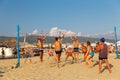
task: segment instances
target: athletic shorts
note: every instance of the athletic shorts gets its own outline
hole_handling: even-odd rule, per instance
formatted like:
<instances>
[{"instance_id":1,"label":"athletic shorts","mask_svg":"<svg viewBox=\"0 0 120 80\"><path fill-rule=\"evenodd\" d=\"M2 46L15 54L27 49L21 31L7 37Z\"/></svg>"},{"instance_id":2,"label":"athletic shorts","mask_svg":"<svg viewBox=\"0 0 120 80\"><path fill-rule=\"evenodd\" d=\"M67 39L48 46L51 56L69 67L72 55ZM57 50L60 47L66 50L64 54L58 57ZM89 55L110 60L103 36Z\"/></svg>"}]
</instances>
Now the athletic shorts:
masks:
<instances>
[{"instance_id":1,"label":"athletic shorts","mask_svg":"<svg viewBox=\"0 0 120 80\"><path fill-rule=\"evenodd\" d=\"M108 59L107 57L101 58L103 57L99 57L99 60Z\"/></svg>"},{"instance_id":2,"label":"athletic shorts","mask_svg":"<svg viewBox=\"0 0 120 80\"><path fill-rule=\"evenodd\" d=\"M31 56L29 54L25 54L25 58L29 58Z\"/></svg>"},{"instance_id":3,"label":"athletic shorts","mask_svg":"<svg viewBox=\"0 0 120 80\"><path fill-rule=\"evenodd\" d=\"M74 52L79 52L79 48L74 48Z\"/></svg>"},{"instance_id":4,"label":"athletic shorts","mask_svg":"<svg viewBox=\"0 0 120 80\"><path fill-rule=\"evenodd\" d=\"M60 51L55 51L56 54L60 54L61 53L61 49Z\"/></svg>"},{"instance_id":5,"label":"athletic shorts","mask_svg":"<svg viewBox=\"0 0 120 80\"><path fill-rule=\"evenodd\" d=\"M90 52L89 55L93 57L94 56L94 52Z\"/></svg>"},{"instance_id":6,"label":"athletic shorts","mask_svg":"<svg viewBox=\"0 0 120 80\"><path fill-rule=\"evenodd\" d=\"M43 49L41 48L37 51L42 52L43 52Z\"/></svg>"}]
</instances>

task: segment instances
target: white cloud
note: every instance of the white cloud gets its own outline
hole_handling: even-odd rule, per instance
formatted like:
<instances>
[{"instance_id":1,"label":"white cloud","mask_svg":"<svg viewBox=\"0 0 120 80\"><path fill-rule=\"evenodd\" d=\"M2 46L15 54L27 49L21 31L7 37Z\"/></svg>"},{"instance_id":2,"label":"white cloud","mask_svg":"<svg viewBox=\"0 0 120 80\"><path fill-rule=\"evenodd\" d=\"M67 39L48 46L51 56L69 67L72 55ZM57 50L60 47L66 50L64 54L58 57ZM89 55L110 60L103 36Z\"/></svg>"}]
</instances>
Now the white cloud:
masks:
<instances>
[{"instance_id":1,"label":"white cloud","mask_svg":"<svg viewBox=\"0 0 120 80\"><path fill-rule=\"evenodd\" d=\"M34 30L33 31L31 34L38 34L38 30L36 29Z\"/></svg>"},{"instance_id":2,"label":"white cloud","mask_svg":"<svg viewBox=\"0 0 120 80\"><path fill-rule=\"evenodd\" d=\"M75 35L75 32L70 31L72 30L59 29L58 27L55 27L51 28L50 32L50 36L57 36L61 33L65 33L65 36Z\"/></svg>"},{"instance_id":3,"label":"white cloud","mask_svg":"<svg viewBox=\"0 0 120 80\"><path fill-rule=\"evenodd\" d=\"M93 34L83 34L80 32L76 33L70 30L62 29L61 29L57 27L54 27L50 29L50 36L57 36L61 33L65 33L65 36L69 36L72 35L77 36L90 37L95 37L106 36L113 35L115 33L112 31L100 34L95 33Z\"/></svg>"},{"instance_id":4,"label":"white cloud","mask_svg":"<svg viewBox=\"0 0 120 80\"><path fill-rule=\"evenodd\" d=\"M66 36L75 35L77 33L70 31L72 30L68 30L67 32L66 30Z\"/></svg>"},{"instance_id":5,"label":"white cloud","mask_svg":"<svg viewBox=\"0 0 120 80\"><path fill-rule=\"evenodd\" d=\"M83 35L80 36L87 37L100 37L105 36L103 37L111 36L109 37L114 36L114 32L112 31L110 32L108 32L100 34L95 33L93 34L84 34L80 33Z\"/></svg>"},{"instance_id":6,"label":"white cloud","mask_svg":"<svg viewBox=\"0 0 120 80\"><path fill-rule=\"evenodd\" d=\"M58 30L59 32L58 27L54 27L52 28L51 28L50 32L50 36L57 36Z\"/></svg>"},{"instance_id":7,"label":"white cloud","mask_svg":"<svg viewBox=\"0 0 120 80\"><path fill-rule=\"evenodd\" d=\"M82 33L80 32L76 34L78 35L76 36L82 36Z\"/></svg>"},{"instance_id":8,"label":"white cloud","mask_svg":"<svg viewBox=\"0 0 120 80\"><path fill-rule=\"evenodd\" d=\"M92 34L84 34L80 32L76 33L71 30L61 29L57 27L53 27L50 29L49 36L57 36L61 33L65 33L65 36L72 36L70 35L77 36L90 37L98 37L105 36L103 37L111 36L109 37L114 36L114 32L112 31L100 34L96 33ZM38 35L39 33L40 32L36 29L34 30L33 31L33 32L28 35Z\"/></svg>"}]
</instances>

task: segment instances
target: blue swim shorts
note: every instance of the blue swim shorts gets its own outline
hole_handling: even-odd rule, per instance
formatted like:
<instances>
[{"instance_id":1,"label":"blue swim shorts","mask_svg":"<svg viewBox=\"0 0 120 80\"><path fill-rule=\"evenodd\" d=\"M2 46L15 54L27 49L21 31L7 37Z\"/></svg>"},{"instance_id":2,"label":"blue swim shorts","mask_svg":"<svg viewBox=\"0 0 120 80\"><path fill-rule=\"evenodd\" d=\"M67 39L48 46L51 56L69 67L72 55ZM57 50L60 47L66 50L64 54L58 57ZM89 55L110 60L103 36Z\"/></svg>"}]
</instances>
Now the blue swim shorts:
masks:
<instances>
[{"instance_id":1,"label":"blue swim shorts","mask_svg":"<svg viewBox=\"0 0 120 80\"><path fill-rule=\"evenodd\" d=\"M94 52L90 52L89 55L93 57L94 56Z\"/></svg>"}]
</instances>

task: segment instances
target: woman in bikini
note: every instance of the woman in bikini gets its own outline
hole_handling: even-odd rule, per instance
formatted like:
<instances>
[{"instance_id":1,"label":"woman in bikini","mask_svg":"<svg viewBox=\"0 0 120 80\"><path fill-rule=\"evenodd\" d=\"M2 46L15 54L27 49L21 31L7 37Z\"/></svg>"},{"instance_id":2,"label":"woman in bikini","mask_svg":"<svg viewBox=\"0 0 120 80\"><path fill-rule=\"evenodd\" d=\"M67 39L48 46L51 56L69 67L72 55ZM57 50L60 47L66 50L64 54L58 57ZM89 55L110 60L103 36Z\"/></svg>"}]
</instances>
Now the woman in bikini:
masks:
<instances>
[{"instance_id":1,"label":"woman in bikini","mask_svg":"<svg viewBox=\"0 0 120 80\"><path fill-rule=\"evenodd\" d=\"M87 56L86 57L87 48L84 44L83 42L81 45L81 49L84 55L84 62L86 60Z\"/></svg>"},{"instance_id":2,"label":"woman in bikini","mask_svg":"<svg viewBox=\"0 0 120 80\"><path fill-rule=\"evenodd\" d=\"M65 61L67 61L68 57L72 57L73 61L74 59L74 58L72 54L73 50L72 47L68 47L66 53L67 57L66 55Z\"/></svg>"},{"instance_id":3,"label":"woman in bikini","mask_svg":"<svg viewBox=\"0 0 120 80\"><path fill-rule=\"evenodd\" d=\"M93 49L90 42L91 41L87 41L87 51L86 56L87 56L86 60L86 64L90 67L94 66L93 65L92 58L93 60L94 53Z\"/></svg>"}]
</instances>

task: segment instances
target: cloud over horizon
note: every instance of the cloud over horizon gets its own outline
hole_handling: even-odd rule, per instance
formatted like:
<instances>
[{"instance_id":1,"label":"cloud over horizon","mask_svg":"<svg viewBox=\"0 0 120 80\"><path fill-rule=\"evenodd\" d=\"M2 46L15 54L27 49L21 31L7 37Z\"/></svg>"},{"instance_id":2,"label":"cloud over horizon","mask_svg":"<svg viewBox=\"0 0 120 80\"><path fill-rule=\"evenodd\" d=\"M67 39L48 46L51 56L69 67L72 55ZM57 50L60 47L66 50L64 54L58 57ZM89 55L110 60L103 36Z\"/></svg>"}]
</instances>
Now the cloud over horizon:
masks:
<instances>
[{"instance_id":1,"label":"cloud over horizon","mask_svg":"<svg viewBox=\"0 0 120 80\"><path fill-rule=\"evenodd\" d=\"M33 34L38 34L38 30L36 29L35 28L31 34L32 34L35 35Z\"/></svg>"},{"instance_id":2,"label":"cloud over horizon","mask_svg":"<svg viewBox=\"0 0 120 80\"><path fill-rule=\"evenodd\" d=\"M57 36L61 33L65 33L65 36L75 35L76 33L70 30L61 29L57 27L53 27L51 28L49 34L50 32L50 36Z\"/></svg>"},{"instance_id":3,"label":"cloud over horizon","mask_svg":"<svg viewBox=\"0 0 120 80\"><path fill-rule=\"evenodd\" d=\"M100 34L95 33L93 34L84 34L81 32L79 32L77 33L71 30L61 29L58 27L52 27L49 32L49 36L57 36L62 33L65 33L65 36L72 36L70 35L76 36L89 37L110 37L108 36L113 37L114 37L114 32L112 31ZM32 31L33 32L29 34L33 35L39 35L40 32L36 29L35 29ZM43 34L44 34L44 33L43 32Z\"/></svg>"}]
</instances>

